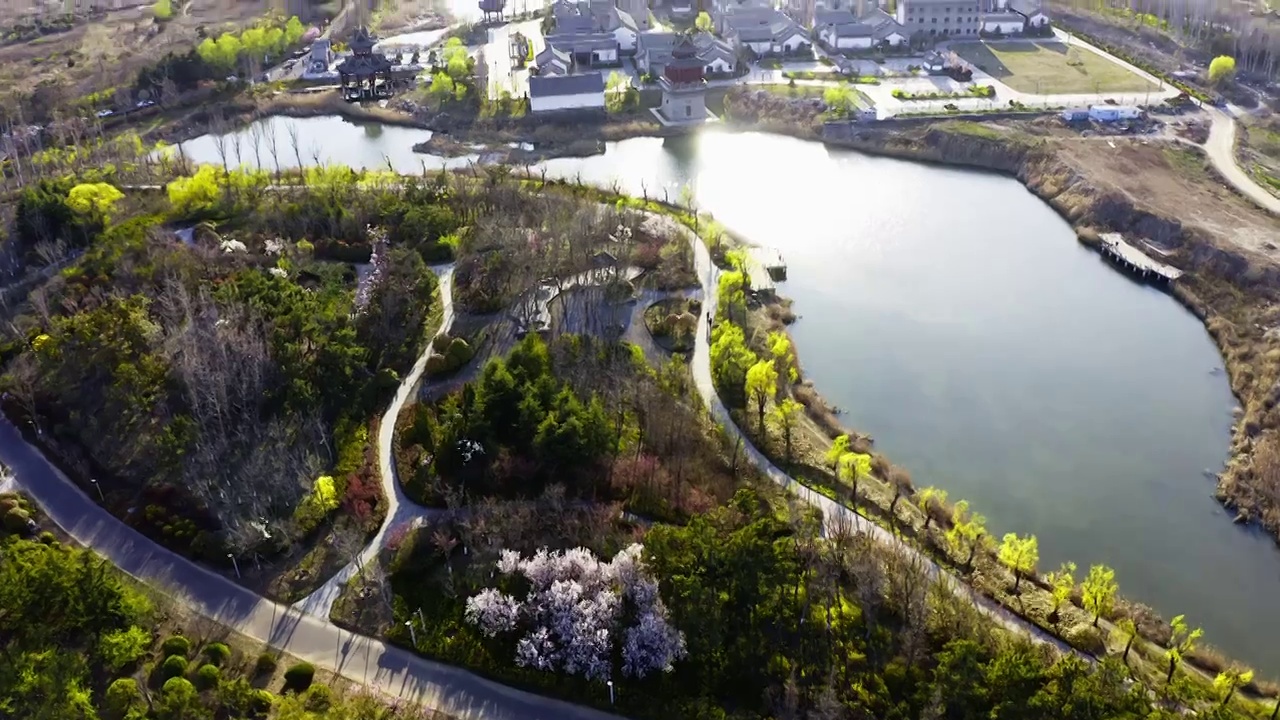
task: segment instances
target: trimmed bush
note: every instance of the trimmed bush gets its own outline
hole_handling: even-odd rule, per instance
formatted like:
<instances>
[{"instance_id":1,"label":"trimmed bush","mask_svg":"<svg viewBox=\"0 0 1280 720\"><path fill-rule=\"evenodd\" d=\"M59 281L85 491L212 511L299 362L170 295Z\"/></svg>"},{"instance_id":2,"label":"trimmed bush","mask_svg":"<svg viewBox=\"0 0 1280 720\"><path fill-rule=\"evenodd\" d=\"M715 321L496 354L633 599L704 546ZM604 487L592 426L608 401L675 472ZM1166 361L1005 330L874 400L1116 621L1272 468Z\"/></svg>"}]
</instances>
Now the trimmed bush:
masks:
<instances>
[{"instance_id":1,"label":"trimmed bush","mask_svg":"<svg viewBox=\"0 0 1280 720\"><path fill-rule=\"evenodd\" d=\"M143 704L143 697L136 681L131 678L121 678L112 682L106 690L104 705L105 717L114 720L122 719L133 709L139 707Z\"/></svg>"},{"instance_id":2,"label":"trimmed bush","mask_svg":"<svg viewBox=\"0 0 1280 720\"><path fill-rule=\"evenodd\" d=\"M315 670L313 665L306 662L301 662L287 669L284 676L285 680L285 689L300 692L307 690L311 685L314 678Z\"/></svg>"},{"instance_id":3,"label":"trimmed bush","mask_svg":"<svg viewBox=\"0 0 1280 720\"><path fill-rule=\"evenodd\" d=\"M314 684L307 690L304 704L306 709L312 712L323 713L328 711L331 707L333 703L331 688L323 684Z\"/></svg>"},{"instance_id":4,"label":"trimmed bush","mask_svg":"<svg viewBox=\"0 0 1280 720\"><path fill-rule=\"evenodd\" d=\"M225 644L216 642L210 644L203 649L203 655L209 664L219 667L224 666L231 656L231 649Z\"/></svg>"},{"instance_id":5,"label":"trimmed bush","mask_svg":"<svg viewBox=\"0 0 1280 720\"><path fill-rule=\"evenodd\" d=\"M45 531L39 534L39 541L44 544L52 546L57 544L57 537L51 532Z\"/></svg>"},{"instance_id":6,"label":"trimmed bush","mask_svg":"<svg viewBox=\"0 0 1280 720\"><path fill-rule=\"evenodd\" d=\"M186 637L179 635L168 637L162 644L162 650L163 656L167 658L171 656L181 656L184 658L190 653L190 641Z\"/></svg>"},{"instance_id":7,"label":"trimmed bush","mask_svg":"<svg viewBox=\"0 0 1280 720\"><path fill-rule=\"evenodd\" d=\"M198 669L195 678L195 686L203 691L217 687L220 681L220 672L217 666L210 664L205 664Z\"/></svg>"},{"instance_id":8,"label":"trimmed bush","mask_svg":"<svg viewBox=\"0 0 1280 720\"><path fill-rule=\"evenodd\" d=\"M166 681L162 687L162 694L169 697L181 697L189 699L196 695L196 691L191 682L181 677L175 677Z\"/></svg>"},{"instance_id":9,"label":"trimmed bush","mask_svg":"<svg viewBox=\"0 0 1280 720\"><path fill-rule=\"evenodd\" d=\"M256 691L251 704L251 709L256 713L263 715L269 712L276 698L269 690L261 689Z\"/></svg>"},{"instance_id":10,"label":"trimmed bush","mask_svg":"<svg viewBox=\"0 0 1280 720\"><path fill-rule=\"evenodd\" d=\"M256 661L254 670L255 674L262 675L273 673L277 666L278 662L276 656L270 651L265 651L258 656Z\"/></svg>"},{"instance_id":11,"label":"trimmed bush","mask_svg":"<svg viewBox=\"0 0 1280 720\"><path fill-rule=\"evenodd\" d=\"M31 518L28 512L18 507L13 507L4 513L3 522L5 529L13 533L18 533L25 532L28 527Z\"/></svg>"},{"instance_id":12,"label":"trimmed bush","mask_svg":"<svg viewBox=\"0 0 1280 720\"><path fill-rule=\"evenodd\" d=\"M171 655L164 660L161 666L160 671L161 677L167 680L180 677L185 674L188 664L185 658L179 655Z\"/></svg>"}]
</instances>

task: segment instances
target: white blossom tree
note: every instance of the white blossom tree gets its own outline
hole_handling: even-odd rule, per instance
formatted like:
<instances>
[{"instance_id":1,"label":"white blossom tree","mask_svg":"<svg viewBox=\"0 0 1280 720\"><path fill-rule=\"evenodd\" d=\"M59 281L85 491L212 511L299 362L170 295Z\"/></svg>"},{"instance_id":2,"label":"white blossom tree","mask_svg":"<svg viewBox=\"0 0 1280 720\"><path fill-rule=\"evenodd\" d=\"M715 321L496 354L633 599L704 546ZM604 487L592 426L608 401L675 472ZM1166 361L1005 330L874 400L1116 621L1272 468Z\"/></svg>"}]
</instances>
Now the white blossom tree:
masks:
<instances>
[{"instance_id":1,"label":"white blossom tree","mask_svg":"<svg viewBox=\"0 0 1280 720\"><path fill-rule=\"evenodd\" d=\"M514 551L504 550L495 566L503 576L522 575L529 583L529 591L523 602L494 588L485 589L467 601L465 617L488 638L523 630L523 635L517 640L515 661L520 666L581 676L590 680L608 680L612 675L611 657L615 642L621 642L624 676L641 678L654 671L671 672L674 662L686 655L684 635L670 624L666 607L661 603L657 582L647 574L642 558L643 546L634 543L605 564L583 547L559 552L542 549L526 559ZM633 619L623 627L625 618Z\"/></svg>"}]
</instances>

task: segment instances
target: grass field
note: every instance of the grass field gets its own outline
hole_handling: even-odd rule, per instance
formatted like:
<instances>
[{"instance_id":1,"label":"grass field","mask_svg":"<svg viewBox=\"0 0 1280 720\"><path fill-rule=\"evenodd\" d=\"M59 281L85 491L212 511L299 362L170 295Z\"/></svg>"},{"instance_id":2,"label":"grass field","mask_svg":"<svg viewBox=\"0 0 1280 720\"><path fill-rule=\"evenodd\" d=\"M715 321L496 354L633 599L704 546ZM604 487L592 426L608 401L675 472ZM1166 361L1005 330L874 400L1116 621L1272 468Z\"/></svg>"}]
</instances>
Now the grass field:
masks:
<instances>
[{"instance_id":1,"label":"grass field","mask_svg":"<svg viewBox=\"0 0 1280 720\"><path fill-rule=\"evenodd\" d=\"M1059 42L1026 42L991 44L976 42L951 45L951 49L967 61L1017 91L1038 94L1078 94L1100 92L1142 92L1159 88L1155 85L1091 51L1071 47Z\"/></svg>"}]
</instances>

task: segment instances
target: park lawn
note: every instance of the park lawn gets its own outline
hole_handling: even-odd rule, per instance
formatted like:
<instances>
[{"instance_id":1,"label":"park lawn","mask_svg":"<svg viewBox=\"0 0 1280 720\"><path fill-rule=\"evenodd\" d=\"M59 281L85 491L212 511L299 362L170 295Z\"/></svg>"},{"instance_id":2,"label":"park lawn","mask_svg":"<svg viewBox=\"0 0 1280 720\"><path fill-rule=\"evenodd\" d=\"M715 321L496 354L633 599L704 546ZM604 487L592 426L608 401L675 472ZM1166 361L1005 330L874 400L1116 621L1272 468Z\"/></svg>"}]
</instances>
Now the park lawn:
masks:
<instances>
[{"instance_id":1,"label":"park lawn","mask_svg":"<svg viewBox=\"0 0 1280 720\"><path fill-rule=\"evenodd\" d=\"M1159 89L1156 85L1091 51L1051 41L992 44L977 42L951 45L951 49L967 61L1018 92L1039 94L1079 94L1099 92L1142 92Z\"/></svg>"}]
</instances>

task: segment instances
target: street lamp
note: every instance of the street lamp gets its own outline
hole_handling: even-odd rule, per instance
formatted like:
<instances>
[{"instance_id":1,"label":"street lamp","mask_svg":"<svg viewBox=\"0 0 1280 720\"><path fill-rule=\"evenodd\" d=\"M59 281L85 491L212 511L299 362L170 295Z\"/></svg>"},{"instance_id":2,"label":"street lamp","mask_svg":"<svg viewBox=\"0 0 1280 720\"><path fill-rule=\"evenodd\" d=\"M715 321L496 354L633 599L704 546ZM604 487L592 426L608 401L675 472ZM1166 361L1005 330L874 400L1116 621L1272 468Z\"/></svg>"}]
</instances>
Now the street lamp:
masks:
<instances>
[{"instance_id":1,"label":"street lamp","mask_svg":"<svg viewBox=\"0 0 1280 720\"><path fill-rule=\"evenodd\" d=\"M105 503L105 497L98 482L95 478L91 478L90 482L95 488L102 502Z\"/></svg>"},{"instance_id":2,"label":"street lamp","mask_svg":"<svg viewBox=\"0 0 1280 720\"><path fill-rule=\"evenodd\" d=\"M404 624L409 629L414 648L416 649L417 644L416 637L416 632L411 620L406 620Z\"/></svg>"},{"instance_id":3,"label":"street lamp","mask_svg":"<svg viewBox=\"0 0 1280 720\"><path fill-rule=\"evenodd\" d=\"M607 685L609 690L611 707L614 703L614 684L612 680L608 680Z\"/></svg>"},{"instance_id":4,"label":"street lamp","mask_svg":"<svg viewBox=\"0 0 1280 720\"><path fill-rule=\"evenodd\" d=\"M241 576L236 559L232 553L228 553L227 556L231 561L237 577L237 579L241 579Z\"/></svg>"}]
</instances>

